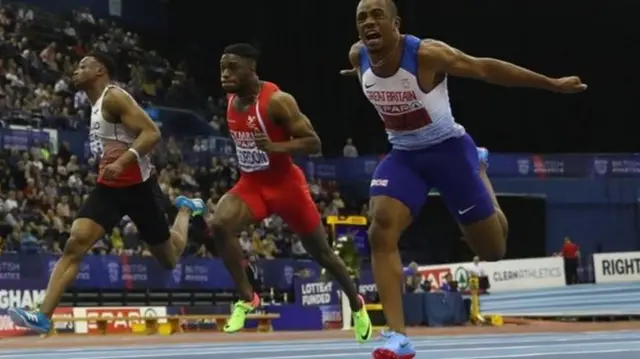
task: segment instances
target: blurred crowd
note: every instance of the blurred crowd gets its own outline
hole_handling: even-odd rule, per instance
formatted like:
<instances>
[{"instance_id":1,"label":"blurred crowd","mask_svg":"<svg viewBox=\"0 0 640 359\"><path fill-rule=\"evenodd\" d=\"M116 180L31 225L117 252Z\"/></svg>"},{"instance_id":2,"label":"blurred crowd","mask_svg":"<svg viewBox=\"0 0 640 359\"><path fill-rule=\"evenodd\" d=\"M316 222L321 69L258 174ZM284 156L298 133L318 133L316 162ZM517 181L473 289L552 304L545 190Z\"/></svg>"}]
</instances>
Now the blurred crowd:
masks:
<instances>
[{"instance_id":1,"label":"blurred crowd","mask_svg":"<svg viewBox=\"0 0 640 359\"><path fill-rule=\"evenodd\" d=\"M99 50L115 55L118 65L117 84L130 92L142 103L178 107L203 114L215 131L223 131L226 100L201 95L189 75L185 63L171 64L154 51L142 48L140 36L119 27L110 21L96 18L86 9L79 9L63 16L45 13L20 5L0 6L0 126L7 128L14 125L65 130L87 130L91 106L85 93L75 91L69 80L79 60L90 51ZM61 144L56 152L48 143L32 143L29 150L0 149L0 252L16 252L31 253L44 252L61 253L69 234L71 224L97 178L96 164L93 159L84 160L83 154L72 153L68 144ZM239 179L232 148L225 150L230 156L220 157L200 156L200 161L186 160L196 154L206 152L209 145L205 139L186 141L168 137L153 154L161 187L167 196L167 208L176 196L184 194L205 199L211 216L220 198ZM238 240L249 258L308 257L298 237L289 230L279 217L273 216L259 224L249 226L238 234ZM135 226L126 216L117 227L96 244L91 252L96 255L151 255L139 240ZM310 189L323 216L336 215L354 205L345 201L336 183L310 180ZM186 255L211 256L202 244L207 238L207 230L202 220L194 222ZM346 157L357 157L357 149L349 139L343 152ZM360 209L366 214L366 206Z\"/></svg>"},{"instance_id":2,"label":"blurred crowd","mask_svg":"<svg viewBox=\"0 0 640 359\"><path fill-rule=\"evenodd\" d=\"M69 235L71 223L97 179L95 160L82 161L63 144L55 154L47 144L33 147L29 151L5 150L0 152L0 252L47 252L60 253ZM205 216L211 216L215 211L219 199L240 177L233 158L211 157L209 165L196 168L187 163L177 140L168 137L154 153L157 173L161 188L167 196L167 208L179 194L204 198L207 202L208 212ZM247 255L266 258L289 257L308 257L298 237L289 230L279 217L274 215L255 225L249 226L238 234L238 239ZM96 244L92 251L93 254L150 255L138 238L135 226L126 216L117 227ZM335 182L310 181L310 190L323 217L340 214L347 205ZM195 220L190 235L190 246L185 254L206 257L213 255L206 251L202 241L208 240L206 226Z\"/></svg>"},{"instance_id":3,"label":"blurred crowd","mask_svg":"<svg viewBox=\"0 0 640 359\"><path fill-rule=\"evenodd\" d=\"M86 9L79 9L68 14L54 15L29 8L23 5L7 5L0 8L0 112L3 126L14 124L54 127L64 129L86 129L90 106L86 93L74 91L70 79L78 61L89 52L96 50L108 53L114 57L118 66L115 76L116 84L126 89L142 103L180 107L195 111L211 120L211 125L218 129L222 126L220 105L224 105L224 101L211 97L207 98L198 91L185 63L172 64L155 51L142 48L140 36L125 30L112 21L105 19L97 19Z\"/></svg>"}]
</instances>

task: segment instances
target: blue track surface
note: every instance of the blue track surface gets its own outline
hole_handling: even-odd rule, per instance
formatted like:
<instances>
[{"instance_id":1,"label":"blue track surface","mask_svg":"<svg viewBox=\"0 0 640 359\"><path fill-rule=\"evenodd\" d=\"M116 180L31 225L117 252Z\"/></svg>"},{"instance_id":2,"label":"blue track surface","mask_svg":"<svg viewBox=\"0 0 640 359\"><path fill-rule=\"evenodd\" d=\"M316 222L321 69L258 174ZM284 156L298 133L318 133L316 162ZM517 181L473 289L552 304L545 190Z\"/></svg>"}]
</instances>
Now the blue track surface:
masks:
<instances>
[{"instance_id":1,"label":"blue track surface","mask_svg":"<svg viewBox=\"0 0 640 359\"><path fill-rule=\"evenodd\" d=\"M640 332L631 331L619 332L594 332L563 334L556 333L550 334L455 336L433 337L413 337L414 344L418 352L417 359L503 359L510 358L567 359L579 358L586 359L625 359L640 358ZM76 347L64 349L34 350L25 349L17 350L0 350L0 359L123 359L146 358L179 359L204 359L214 358L237 359L252 359L357 358L371 358L371 345L358 345L350 341L338 340L332 341L288 341L253 343L185 344L129 347L81 348Z\"/></svg>"}]
</instances>

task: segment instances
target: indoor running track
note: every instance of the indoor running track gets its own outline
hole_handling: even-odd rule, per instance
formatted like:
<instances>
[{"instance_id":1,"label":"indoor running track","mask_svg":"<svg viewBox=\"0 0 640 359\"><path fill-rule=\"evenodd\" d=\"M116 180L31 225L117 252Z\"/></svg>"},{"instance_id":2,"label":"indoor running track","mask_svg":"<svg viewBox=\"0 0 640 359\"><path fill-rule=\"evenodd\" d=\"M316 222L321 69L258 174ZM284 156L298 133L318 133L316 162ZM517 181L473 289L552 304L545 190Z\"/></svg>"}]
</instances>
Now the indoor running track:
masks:
<instances>
[{"instance_id":1,"label":"indoor running track","mask_svg":"<svg viewBox=\"0 0 640 359\"><path fill-rule=\"evenodd\" d=\"M640 358L640 331L618 331L612 332L557 333L461 336L423 337L414 337L413 342L418 353L415 359L492 359L515 358L558 359L619 359ZM0 359L123 359L146 358L179 359L208 359L213 358L236 359L268 359L345 358L371 358L372 343L360 345L344 340L315 340L313 341L287 341L247 343L184 344L145 346L74 348L39 350L30 349L8 350L0 350Z\"/></svg>"}]
</instances>

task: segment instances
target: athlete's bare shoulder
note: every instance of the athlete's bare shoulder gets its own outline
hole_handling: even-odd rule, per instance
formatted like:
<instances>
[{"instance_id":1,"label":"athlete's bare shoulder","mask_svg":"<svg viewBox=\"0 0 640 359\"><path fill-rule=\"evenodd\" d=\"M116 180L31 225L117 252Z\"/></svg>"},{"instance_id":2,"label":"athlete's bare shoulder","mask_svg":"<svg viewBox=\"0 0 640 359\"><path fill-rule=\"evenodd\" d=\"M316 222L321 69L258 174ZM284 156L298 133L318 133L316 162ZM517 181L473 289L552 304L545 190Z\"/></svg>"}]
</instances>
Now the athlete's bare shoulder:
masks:
<instances>
[{"instance_id":1,"label":"athlete's bare shoulder","mask_svg":"<svg viewBox=\"0 0 640 359\"><path fill-rule=\"evenodd\" d=\"M291 94L281 90L278 90L273 92L269 98L267 108L269 116L275 123L279 124L288 120L292 117L297 117L292 115L300 111L298 107L296 99Z\"/></svg>"},{"instance_id":2,"label":"athlete's bare shoulder","mask_svg":"<svg viewBox=\"0 0 640 359\"><path fill-rule=\"evenodd\" d=\"M102 110L108 117L107 121L119 122L119 117L121 113L129 107L134 106L135 102L131 98L124 90L116 86L110 86L104 95L102 105Z\"/></svg>"},{"instance_id":3,"label":"athlete's bare shoulder","mask_svg":"<svg viewBox=\"0 0 640 359\"><path fill-rule=\"evenodd\" d=\"M138 133L143 130L148 130L160 133L158 128L148 115L128 92L116 86L112 86L104 96L102 107L103 113L106 113L106 121L115 123L119 122Z\"/></svg>"},{"instance_id":4,"label":"athlete's bare shoulder","mask_svg":"<svg viewBox=\"0 0 640 359\"><path fill-rule=\"evenodd\" d=\"M444 42L432 39L425 39L421 41L418 53L419 61L420 65L425 66L436 71L450 72L456 63L472 63L474 58L467 55L461 51L449 45ZM458 75L455 73L450 73L453 75Z\"/></svg>"},{"instance_id":5,"label":"athlete's bare shoulder","mask_svg":"<svg viewBox=\"0 0 640 359\"><path fill-rule=\"evenodd\" d=\"M420 47L418 51L419 57L427 57L440 56L442 52L446 52L455 50L452 47L441 41L433 39L422 39L420 43Z\"/></svg>"}]
</instances>

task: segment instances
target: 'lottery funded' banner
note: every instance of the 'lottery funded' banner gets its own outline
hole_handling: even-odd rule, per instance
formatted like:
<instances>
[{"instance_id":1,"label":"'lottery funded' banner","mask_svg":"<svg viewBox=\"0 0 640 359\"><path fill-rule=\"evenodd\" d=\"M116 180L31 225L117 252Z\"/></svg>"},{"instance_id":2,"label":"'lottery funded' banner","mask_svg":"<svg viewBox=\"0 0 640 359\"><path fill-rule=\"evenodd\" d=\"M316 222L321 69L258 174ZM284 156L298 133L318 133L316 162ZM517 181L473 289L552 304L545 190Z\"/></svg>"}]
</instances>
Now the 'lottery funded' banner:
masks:
<instances>
[{"instance_id":1,"label":"'lottery funded' banner","mask_svg":"<svg viewBox=\"0 0 640 359\"><path fill-rule=\"evenodd\" d=\"M339 304L338 284L332 281L325 282L314 279L305 279L297 278L294 280L296 288L296 296L298 304L306 306L331 305L335 305Z\"/></svg>"},{"instance_id":2,"label":"'lottery funded' banner","mask_svg":"<svg viewBox=\"0 0 640 359\"><path fill-rule=\"evenodd\" d=\"M332 281L322 281L317 278L298 278L294 278L296 304L304 306L315 306L319 308L322 314L322 320L324 328L339 328L342 320L339 287L337 283Z\"/></svg>"},{"instance_id":3,"label":"'lottery funded' banner","mask_svg":"<svg viewBox=\"0 0 640 359\"><path fill-rule=\"evenodd\" d=\"M191 289L223 290L234 289L235 285L221 260L215 259L185 258L172 270L164 270L154 258L146 257L96 256L86 256L83 261L73 287L81 289ZM58 258L52 255L38 254L2 254L0 258L0 288L11 289L46 289L48 280ZM259 262L263 275L263 281L266 287L271 287L287 290L292 289L294 272L305 268L315 279L320 271L315 262L288 260L267 260Z\"/></svg>"}]
</instances>

